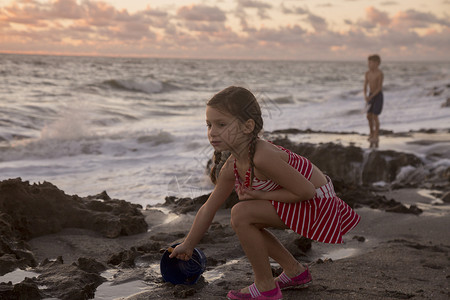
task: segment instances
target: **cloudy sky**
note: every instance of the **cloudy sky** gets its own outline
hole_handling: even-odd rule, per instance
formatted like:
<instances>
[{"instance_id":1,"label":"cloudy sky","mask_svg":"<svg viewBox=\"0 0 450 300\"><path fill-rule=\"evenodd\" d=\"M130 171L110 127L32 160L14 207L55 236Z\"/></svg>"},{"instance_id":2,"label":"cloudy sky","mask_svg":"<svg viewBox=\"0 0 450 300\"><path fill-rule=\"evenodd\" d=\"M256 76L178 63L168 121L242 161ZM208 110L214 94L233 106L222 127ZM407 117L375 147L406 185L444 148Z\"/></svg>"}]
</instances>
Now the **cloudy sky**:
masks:
<instances>
[{"instance_id":1,"label":"cloudy sky","mask_svg":"<svg viewBox=\"0 0 450 300\"><path fill-rule=\"evenodd\" d=\"M249 0L102 0L0 0L0 52L81 55L167 57L200 58L262 59L328 60L358 60L372 53L379 53L386 60L450 60L450 0Z\"/></svg>"}]
</instances>

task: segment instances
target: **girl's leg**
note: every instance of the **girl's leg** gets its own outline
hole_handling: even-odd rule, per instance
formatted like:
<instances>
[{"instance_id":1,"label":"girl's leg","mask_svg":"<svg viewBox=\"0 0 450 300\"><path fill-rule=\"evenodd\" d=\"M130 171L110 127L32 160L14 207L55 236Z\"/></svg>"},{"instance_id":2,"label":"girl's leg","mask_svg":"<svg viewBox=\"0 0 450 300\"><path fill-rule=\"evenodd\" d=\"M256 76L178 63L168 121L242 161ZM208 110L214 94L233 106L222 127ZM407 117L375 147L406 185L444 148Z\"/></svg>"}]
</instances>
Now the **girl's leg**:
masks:
<instances>
[{"instance_id":1,"label":"girl's leg","mask_svg":"<svg viewBox=\"0 0 450 300\"><path fill-rule=\"evenodd\" d=\"M288 277L293 277L301 273L307 269L296 260L293 256L280 242L272 233L265 229L261 229L261 231L264 236L265 240L265 244L267 245L268 249L269 256L273 259L280 265Z\"/></svg>"},{"instance_id":2,"label":"girl's leg","mask_svg":"<svg viewBox=\"0 0 450 300\"><path fill-rule=\"evenodd\" d=\"M280 263L282 267L287 267L298 264L291 254L283 247L275 237L262 228L267 227L286 228L286 226L279 217L271 203L269 201L257 200L243 201L238 203L232 208L231 215L231 220L232 226L240 241L241 245L253 268L255 279L255 283L260 291L267 291L275 288L275 286L269 261L269 255ZM246 288L241 291L246 293ZM277 243L273 243L275 239Z\"/></svg>"}]
</instances>

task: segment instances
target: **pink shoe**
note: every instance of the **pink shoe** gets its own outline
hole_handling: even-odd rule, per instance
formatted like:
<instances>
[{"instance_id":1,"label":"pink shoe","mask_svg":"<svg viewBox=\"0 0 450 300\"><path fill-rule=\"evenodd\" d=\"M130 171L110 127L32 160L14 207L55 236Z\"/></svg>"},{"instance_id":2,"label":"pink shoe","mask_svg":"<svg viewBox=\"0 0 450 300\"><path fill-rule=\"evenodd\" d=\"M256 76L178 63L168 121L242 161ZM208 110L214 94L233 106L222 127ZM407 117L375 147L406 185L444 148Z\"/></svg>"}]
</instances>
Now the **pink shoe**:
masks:
<instances>
[{"instance_id":1,"label":"pink shoe","mask_svg":"<svg viewBox=\"0 0 450 300\"><path fill-rule=\"evenodd\" d=\"M249 289L250 293L242 293L238 290L233 290L229 291L227 295L227 299L247 299L268 300L278 300L282 299L282 294L279 286L277 282L276 284L276 288L275 289L264 292L260 292L257 288L254 282L253 284L249 286Z\"/></svg>"},{"instance_id":2,"label":"pink shoe","mask_svg":"<svg viewBox=\"0 0 450 300\"><path fill-rule=\"evenodd\" d=\"M292 278L289 278L284 272L277 278L279 279L278 283L281 290L292 289L298 289L307 287L311 282L312 281L312 277L308 267L307 267L305 271L298 275Z\"/></svg>"}]
</instances>

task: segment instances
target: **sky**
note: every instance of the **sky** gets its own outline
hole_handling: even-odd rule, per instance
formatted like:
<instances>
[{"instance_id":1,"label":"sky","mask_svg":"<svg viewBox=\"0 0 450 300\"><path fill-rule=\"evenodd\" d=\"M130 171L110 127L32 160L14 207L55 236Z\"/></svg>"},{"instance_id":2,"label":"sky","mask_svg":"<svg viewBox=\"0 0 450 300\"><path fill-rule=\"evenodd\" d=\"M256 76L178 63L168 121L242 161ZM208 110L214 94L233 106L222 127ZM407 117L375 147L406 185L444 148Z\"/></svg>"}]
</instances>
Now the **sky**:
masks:
<instances>
[{"instance_id":1,"label":"sky","mask_svg":"<svg viewBox=\"0 0 450 300\"><path fill-rule=\"evenodd\" d=\"M150 1L140 0L0 0L0 52L8 53L137 57L237 59L306 60L355 60L366 59L369 54L379 53L383 59L418 61L429 60L450 61L450 0L243 0L154 0Z\"/></svg>"}]
</instances>

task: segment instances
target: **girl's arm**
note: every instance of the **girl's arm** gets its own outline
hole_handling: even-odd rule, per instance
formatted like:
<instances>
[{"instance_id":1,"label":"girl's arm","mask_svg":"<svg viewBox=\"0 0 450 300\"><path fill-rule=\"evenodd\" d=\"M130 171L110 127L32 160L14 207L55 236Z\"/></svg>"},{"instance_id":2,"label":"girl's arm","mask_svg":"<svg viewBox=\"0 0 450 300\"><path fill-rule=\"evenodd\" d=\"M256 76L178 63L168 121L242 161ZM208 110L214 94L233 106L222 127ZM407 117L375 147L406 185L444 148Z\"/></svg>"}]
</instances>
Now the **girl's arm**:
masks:
<instances>
[{"instance_id":1,"label":"girl's arm","mask_svg":"<svg viewBox=\"0 0 450 300\"><path fill-rule=\"evenodd\" d=\"M257 150L254 157L254 161L257 171L284 188L270 192L256 191L245 191L252 193L255 197L252 199L273 200L283 202L296 202L305 201L313 198L316 192L314 185L289 164L283 157L285 153L273 147L267 147L267 145L261 145ZM241 189L239 193L244 192Z\"/></svg>"},{"instance_id":2,"label":"girl's arm","mask_svg":"<svg viewBox=\"0 0 450 300\"><path fill-rule=\"evenodd\" d=\"M222 168L219 175L216 186L206 202L201 207L198 211L194 220L191 228L183 243L177 246L170 255L171 258L175 257L180 259L187 260L192 256L193 250L200 241L205 233L208 229L217 211L231 193L234 187L234 182L235 182L232 163L230 163L230 157Z\"/></svg>"},{"instance_id":3,"label":"girl's arm","mask_svg":"<svg viewBox=\"0 0 450 300\"><path fill-rule=\"evenodd\" d=\"M241 187L237 192L240 200L267 200L271 201L274 200L280 202L290 203L294 203L302 201L311 199L314 195L306 199L303 199L297 195L284 188L268 192L266 191L251 190L251 189L245 187Z\"/></svg>"}]
</instances>

